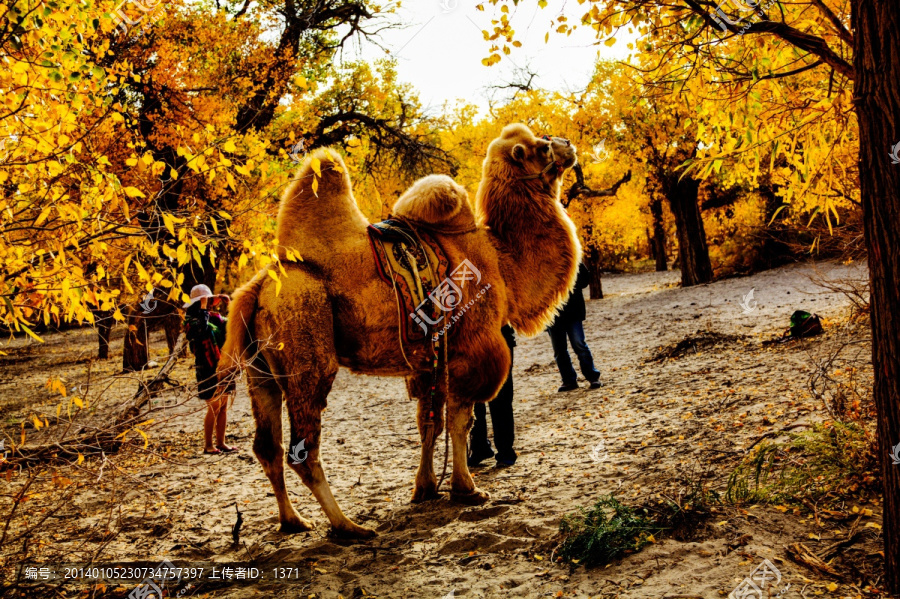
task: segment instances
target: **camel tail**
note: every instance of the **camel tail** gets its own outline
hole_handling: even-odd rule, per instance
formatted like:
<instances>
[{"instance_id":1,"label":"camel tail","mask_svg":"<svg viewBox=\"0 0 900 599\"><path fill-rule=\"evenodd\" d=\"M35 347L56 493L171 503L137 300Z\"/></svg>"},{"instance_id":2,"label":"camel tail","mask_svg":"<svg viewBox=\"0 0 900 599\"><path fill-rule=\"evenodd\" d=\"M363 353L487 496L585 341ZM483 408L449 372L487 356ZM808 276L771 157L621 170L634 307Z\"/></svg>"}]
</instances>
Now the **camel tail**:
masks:
<instances>
[{"instance_id":1,"label":"camel tail","mask_svg":"<svg viewBox=\"0 0 900 599\"><path fill-rule=\"evenodd\" d=\"M267 270L262 270L249 281L234 292L229 308L228 319L226 327L226 339L222 349L217 371L220 382L236 376L238 372L249 358L248 351L254 336L254 322L260 290L267 277Z\"/></svg>"},{"instance_id":2,"label":"camel tail","mask_svg":"<svg viewBox=\"0 0 900 599\"><path fill-rule=\"evenodd\" d=\"M319 148L306 157L282 196L277 221L277 236L282 258L289 248L304 261L318 262L334 253L334 247L340 247L347 237L361 235L369 223L359 209L353 195L348 170L339 154L330 148Z\"/></svg>"}]
</instances>

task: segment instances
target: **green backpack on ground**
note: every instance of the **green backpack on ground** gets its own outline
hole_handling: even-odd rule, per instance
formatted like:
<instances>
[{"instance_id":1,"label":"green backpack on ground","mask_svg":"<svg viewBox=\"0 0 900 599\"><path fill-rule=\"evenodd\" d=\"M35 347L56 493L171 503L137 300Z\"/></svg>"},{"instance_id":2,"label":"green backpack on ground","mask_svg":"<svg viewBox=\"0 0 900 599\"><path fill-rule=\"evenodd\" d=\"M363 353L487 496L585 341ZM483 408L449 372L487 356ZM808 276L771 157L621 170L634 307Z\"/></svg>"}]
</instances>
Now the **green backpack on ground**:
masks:
<instances>
[{"instance_id":1,"label":"green backpack on ground","mask_svg":"<svg viewBox=\"0 0 900 599\"><path fill-rule=\"evenodd\" d=\"M790 321L790 336L794 338L803 338L818 335L824 332L819 316L802 310L797 310L792 315Z\"/></svg>"}]
</instances>

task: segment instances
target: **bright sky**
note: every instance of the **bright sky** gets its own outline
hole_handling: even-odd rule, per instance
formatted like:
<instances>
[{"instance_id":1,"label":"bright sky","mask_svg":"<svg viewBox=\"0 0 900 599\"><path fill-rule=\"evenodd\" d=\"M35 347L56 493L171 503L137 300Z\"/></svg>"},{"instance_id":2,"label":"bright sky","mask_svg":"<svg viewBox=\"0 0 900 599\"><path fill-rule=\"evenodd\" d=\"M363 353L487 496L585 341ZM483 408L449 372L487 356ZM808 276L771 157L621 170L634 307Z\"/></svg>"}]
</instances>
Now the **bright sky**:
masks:
<instances>
[{"instance_id":1,"label":"bright sky","mask_svg":"<svg viewBox=\"0 0 900 599\"><path fill-rule=\"evenodd\" d=\"M562 7L570 22L579 23L585 9L574 0L552 2L547 9L539 9L535 0L522 1L511 16L511 23L523 45L493 67L485 67L480 61L488 55L490 44L483 39L482 30L491 30L490 22L496 8L484 0L485 11L475 10L479 0L408 0L398 10L398 20L406 27L382 32L380 41L397 59L400 79L415 86L425 107L435 112L445 103L461 99L479 106L482 113L486 112L489 86L511 82L515 68L528 68L539 75L532 85L538 89L556 90L582 90L589 80L596 57L624 59L629 52L626 47L627 41L620 36L613 48L596 41L592 28L580 27L569 37L552 33L547 45L543 39L550 26L550 21ZM350 52L353 58L361 57L370 60L385 56L384 51L373 44L364 43Z\"/></svg>"}]
</instances>

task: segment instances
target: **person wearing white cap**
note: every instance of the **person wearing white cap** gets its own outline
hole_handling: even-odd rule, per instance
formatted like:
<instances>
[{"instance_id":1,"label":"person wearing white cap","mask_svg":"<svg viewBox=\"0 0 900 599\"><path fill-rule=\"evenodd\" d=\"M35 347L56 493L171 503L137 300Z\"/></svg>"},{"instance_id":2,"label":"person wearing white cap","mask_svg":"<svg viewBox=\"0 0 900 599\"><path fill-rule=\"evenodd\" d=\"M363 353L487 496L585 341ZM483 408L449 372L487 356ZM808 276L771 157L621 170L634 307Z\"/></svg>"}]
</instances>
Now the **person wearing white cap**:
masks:
<instances>
[{"instance_id":1,"label":"person wearing white cap","mask_svg":"<svg viewBox=\"0 0 900 599\"><path fill-rule=\"evenodd\" d=\"M233 383L220 390L216 370L220 356L220 349L225 339L226 318L211 310L221 304L227 308L230 297L224 294L214 295L208 286L201 284L193 287L190 294L190 301L186 303L185 331L191 350L194 354L199 397L207 402L208 409L204 422L204 436L205 444L204 453L213 454L236 451L236 447L228 446L225 442L225 432L227 420L227 407L233 392Z\"/></svg>"}]
</instances>

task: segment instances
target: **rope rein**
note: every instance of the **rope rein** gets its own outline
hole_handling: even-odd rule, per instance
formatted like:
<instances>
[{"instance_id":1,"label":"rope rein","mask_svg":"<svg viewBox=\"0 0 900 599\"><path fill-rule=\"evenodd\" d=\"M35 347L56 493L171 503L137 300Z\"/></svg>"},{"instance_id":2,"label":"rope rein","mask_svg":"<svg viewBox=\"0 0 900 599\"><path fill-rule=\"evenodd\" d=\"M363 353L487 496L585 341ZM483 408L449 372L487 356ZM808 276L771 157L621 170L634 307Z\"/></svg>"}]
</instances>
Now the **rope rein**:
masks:
<instances>
[{"instance_id":1,"label":"rope rein","mask_svg":"<svg viewBox=\"0 0 900 599\"><path fill-rule=\"evenodd\" d=\"M429 405L428 420L426 424L426 438L429 443L435 443L434 433L436 417L435 404L440 366L441 349L443 349L444 389L444 406L445 450L442 473L435 490L439 489L446 476L449 454L449 377L448 338L443 336L432 336L432 342L433 358L431 387L429 391ZM404 248L410 269L414 276L419 293L424 297L424 287L420 278L417 263L409 250ZM422 253L432 282L438 284L436 266L429 261L427 253L423 249ZM414 226L415 240L403 232L404 236L411 240L411 245L422 247L424 243L419 236ZM432 311L432 319L436 321L439 309L435 306Z\"/></svg>"}]
</instances>

